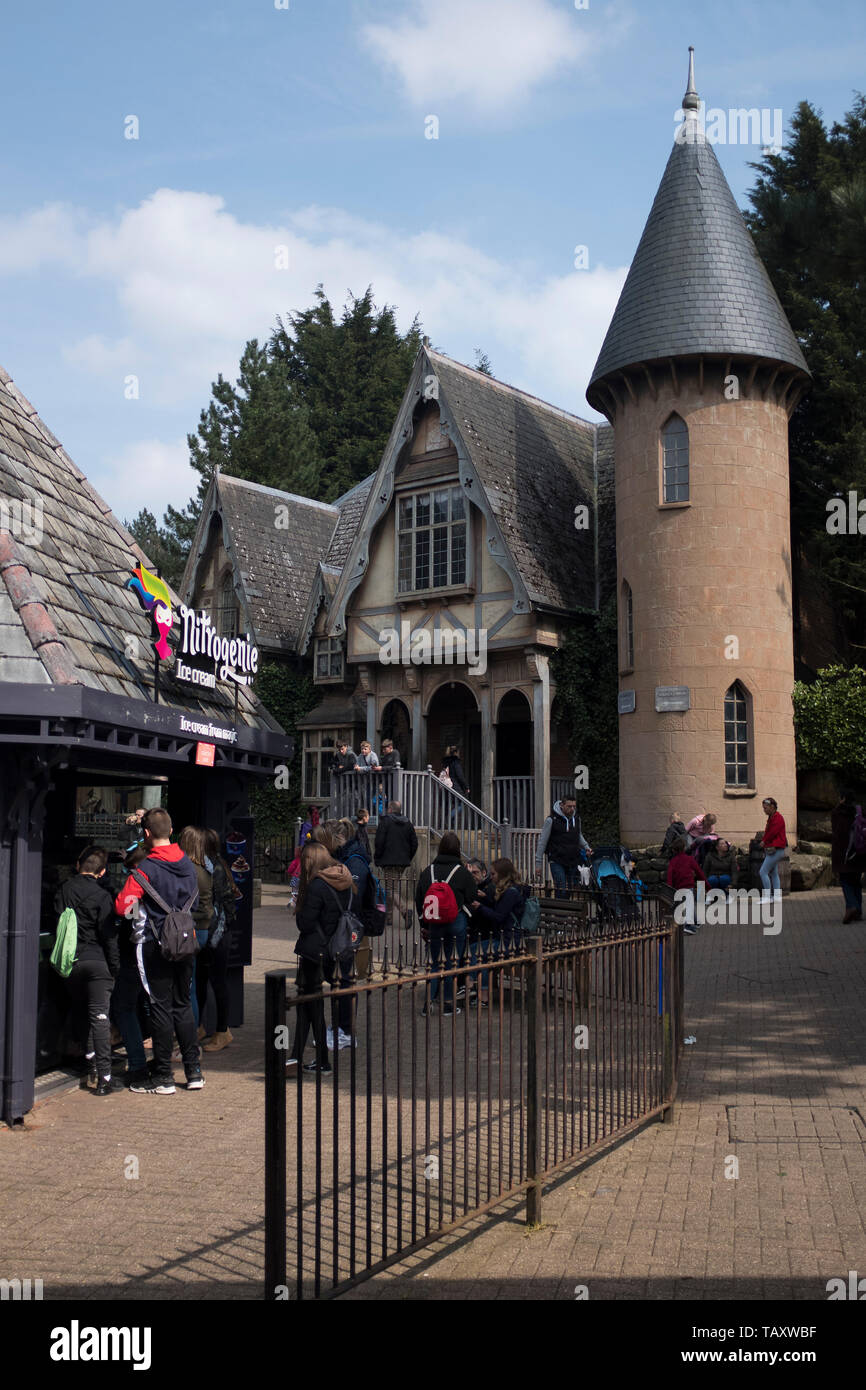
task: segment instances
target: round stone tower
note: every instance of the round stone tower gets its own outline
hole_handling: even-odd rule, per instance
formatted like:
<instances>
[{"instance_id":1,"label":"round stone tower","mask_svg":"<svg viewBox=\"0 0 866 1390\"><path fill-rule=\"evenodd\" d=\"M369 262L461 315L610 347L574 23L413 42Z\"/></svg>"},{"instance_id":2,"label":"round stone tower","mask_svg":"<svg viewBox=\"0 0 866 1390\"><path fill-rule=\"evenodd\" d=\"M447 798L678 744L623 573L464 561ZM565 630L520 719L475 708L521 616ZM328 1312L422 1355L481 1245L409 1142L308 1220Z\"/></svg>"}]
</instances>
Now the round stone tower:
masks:
<instances>
[{"instance_id":1,"label":"round stone tower","mask_svg":"<svg viewBox=\"0 0 866 1390\"><path fill-rule=\"evenodd\" d=\"M691 55L682 123L588 389L586 399L614 425L620 692L620 806L622 839L633 845L660 842L673 810L687 820L700 811L716 812L719 833L743 845L763 823L762 797L776 798L793 842L796 837L796 778L792 705L793 649L787 422L810 377L805 361L711 147L704 137Z\"/></svg>"}]
</instances>

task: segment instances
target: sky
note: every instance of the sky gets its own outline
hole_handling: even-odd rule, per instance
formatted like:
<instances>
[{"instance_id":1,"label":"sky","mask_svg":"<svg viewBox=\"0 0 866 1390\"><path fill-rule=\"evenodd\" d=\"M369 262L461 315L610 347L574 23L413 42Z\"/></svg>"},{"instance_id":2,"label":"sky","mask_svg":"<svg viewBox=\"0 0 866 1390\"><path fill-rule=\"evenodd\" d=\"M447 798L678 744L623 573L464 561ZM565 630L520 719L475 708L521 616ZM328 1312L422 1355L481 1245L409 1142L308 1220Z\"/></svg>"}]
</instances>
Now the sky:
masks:
<instances>
[{"instance_id":1,"label":"sky","mask_svg":"<svg viewBox=\"0 0 866 1390\"><path fill-rule=\"evenodd\" d=\"M797 103L806 99L833 123L866 85L866 9L861 0L731 0L687 6L679 0L242 0L151 0L135 6L100 0L23 6L0 0L4 57L0 109L0 361L121 520L187 502L197 484L186 446L218 372L234 380L245 342L266 337L278 318L308 306L320 281L336 308L372 284L376 302L393 304L402 330L418 315L434 347L472 365L481 347L497 377L591 420L585 388L672 146L686 82L689 44L695 46L696 86L709 111L746 107L766 111L763 139L784 136ZM741 142L726 118L715 149L739 205L745 208L762 144Z\"/></svg>"}]
</instances>

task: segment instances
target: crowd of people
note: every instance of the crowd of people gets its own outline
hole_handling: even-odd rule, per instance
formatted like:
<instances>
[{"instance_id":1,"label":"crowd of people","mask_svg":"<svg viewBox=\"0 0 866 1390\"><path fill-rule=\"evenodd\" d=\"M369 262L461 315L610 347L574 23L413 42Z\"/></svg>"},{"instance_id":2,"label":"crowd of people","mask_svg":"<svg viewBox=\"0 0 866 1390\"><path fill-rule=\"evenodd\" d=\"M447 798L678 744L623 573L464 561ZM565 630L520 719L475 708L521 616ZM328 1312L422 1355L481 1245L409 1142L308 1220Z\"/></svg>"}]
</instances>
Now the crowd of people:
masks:
<instances>
[{"instance_id":1,"label":"crowd of people","mask_svg":"<svg viewBox=\"0 0 866 1390\"><path fill-rule=\"evenodd\" d=\"M187 1090L202 1090L201 1051L222 1052L233 1040L228 1024L228 963L231 928L235 920L237 891L221 851L220 835L215 830L187 825L173 843L171 816L159 807L132 816L138 837L123 861L128 876L114 899L104 884L109 852L93 844L78 857L75 871L57 890L54 905L58 915L71 908L75 915L75 953L67 983L95 1095L103 1098L125 1084L132 1093L174 1094L173 1057L183 1061ZM188 941L178 959L166 955L166 923L170 918L176 925L189 921ZM112 1017L127 1051L124 1081L112 1076ZM209 984L216 1003L216 1028L209 1040L203 1022ZM146 1062L147 1032L152 1046L152 1061Z\"/></svg>"},{"instance_id":2,"label":"crowd of people","mask_svg":"<svg viewBox=\"0 0 866 1390\"><path fill-rule=\"evenodd\" d=\"M739 874L736 848L716 832L717 816L709 811L696 814L686 825L676 811L671 814L661 850L669 859L665 882L676 892L686 891L691 894L691 905L683 930L688 934L694 935L699 928L694 911L694 894L698 882L703 882L708 889L730 890L737 887ZM763 799L762 806L767 819L765 827L756 833L756 840L760 839L763 856L759 871L763 897L771 898L781 891L778 867L788 843L785 822L774 798Z\"/></svg>"}]
</instances>

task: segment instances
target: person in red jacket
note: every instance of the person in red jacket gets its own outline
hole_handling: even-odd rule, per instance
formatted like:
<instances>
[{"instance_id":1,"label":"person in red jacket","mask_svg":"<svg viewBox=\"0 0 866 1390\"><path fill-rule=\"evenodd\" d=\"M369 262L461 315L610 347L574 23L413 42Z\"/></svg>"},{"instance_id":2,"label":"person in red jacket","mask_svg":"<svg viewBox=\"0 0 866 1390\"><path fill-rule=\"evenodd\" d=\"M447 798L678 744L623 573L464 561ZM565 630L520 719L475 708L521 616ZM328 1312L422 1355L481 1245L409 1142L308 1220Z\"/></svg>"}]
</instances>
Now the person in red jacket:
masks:
<instances>
[{"instance_id":1,"label":"person in red jacket","mask_svg":"<svg viewBox=\"0 0 866 1390\"><path fill-rule=\"evenodd\" d=\"M694 857L686 852L686 839L680 836L672 845L673 855L668 866L666 877L667 884L674 889L675 893L679 890L688 890L688 896L685 900L686 910L684 928L685 934L696 934L698 928L695 924L694 894L695 884L699 878L706 884L707 880L705 873Z\"/></svg>"},{"instance_id":2,"label":"person in red jacket","mask_svg":"<svg viewBox=\"0 0 866 1390\"><path fill-rule=\"evenodd\" d=\"M785 822L778 810L777 802L772 798L765 798L762 803L764 811L768 818L762 841L765 856L759 871L763 890L762 896L767 897L781 891L778 864L783 857L787 842Z\"/></svg>"}]
</instances>

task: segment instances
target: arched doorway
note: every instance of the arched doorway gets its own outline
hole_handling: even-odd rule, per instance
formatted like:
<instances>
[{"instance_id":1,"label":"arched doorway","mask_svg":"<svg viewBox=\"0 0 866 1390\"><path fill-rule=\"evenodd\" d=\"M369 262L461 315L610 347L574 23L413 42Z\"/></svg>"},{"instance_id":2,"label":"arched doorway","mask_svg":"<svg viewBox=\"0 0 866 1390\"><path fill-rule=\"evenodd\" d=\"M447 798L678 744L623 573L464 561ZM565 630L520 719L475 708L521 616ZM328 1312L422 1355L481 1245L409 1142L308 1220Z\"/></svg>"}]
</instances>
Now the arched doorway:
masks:
<instances>
[{"instance_id":1,"label":"arched doorway","mask_svg":"<svg viewBox=\"0 0 866 1390\"><path fill-rule=\"evenodd\" d=\"M400 699L391 699L383 710L381 724L381 737L383 741L387 738L392 739L402 767L409 768L412 747L410 714L406 706Z\"/></svg>"},{"instance_id":2,"label":"arched doorway","mask_svg":"<svg viewBox=\"0 0 866 1390\"><path fill-rule=\"evenodd\" d=\"M474 695L468 687L459 681L445 683L436 689L430 703L427 716L427 761L437 773L441 770L442 760L446 747L455 745L460 748L465 775L470 788L470 799L476 804L482 803L481 769L481 717Z\"/></svg>"},{"instance_id":3,"label":"arched doorway","mask_svg":"<svg viewBox=\"0 0 866 1390\"><path fill-rule=\"evenodd\" d=\"M533 730L530 704L526 694L517 690L509 690L500 701L496 718L496 753L495 776L531 776L533 771Z\"/></svg>"}]
</instances>

